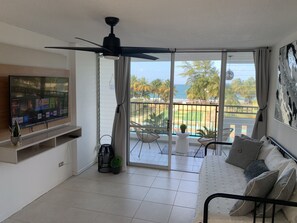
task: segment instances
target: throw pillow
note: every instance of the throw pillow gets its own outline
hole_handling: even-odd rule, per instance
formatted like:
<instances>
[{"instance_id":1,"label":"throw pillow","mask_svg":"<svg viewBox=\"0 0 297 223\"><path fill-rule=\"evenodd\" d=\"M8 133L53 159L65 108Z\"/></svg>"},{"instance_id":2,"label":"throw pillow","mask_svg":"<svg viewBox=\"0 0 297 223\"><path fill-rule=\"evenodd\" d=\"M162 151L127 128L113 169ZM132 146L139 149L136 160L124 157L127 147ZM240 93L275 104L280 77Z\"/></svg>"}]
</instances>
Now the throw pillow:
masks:
<instances>
[{"instance_id":1,"label":"throw pillow","mask_svg":"<svg viewBox=\"0 0 297 223\"><path fill-rule=\"evenodd\" d=\"M269 171L268 167L265 165L264 160L254 160L248 165L244 171L244 174L247 180L248 181L249 181L254 178L258 176L264 172Z\"/></svg>"},{"instance_id":2,"label":"throw pillow","mask_svg":"<svg viewBox=\"0 0 297 223\"><path fill-rule=\"evenodd\" d=\"M277 181L274 186L271 192L269 193L268 198L271 199L284 200L288 201L291 196L295 186L296 180L296 170L294 169L289 169L291 170L285 172ZM266 208L265 215L267 217L271 217L272 215L273 204L266 204ZM261 204L257 210L258 214L257 213L258 218L263 216L263 204ZM283 208L281 207L283 206L277 205L276 204L275 209L275 213Z\"/></svg>"},{"instance_id":3,"label":"throw pillow","mask_svg":"<svg viewBox=\"0 0 297 223\"><path fill-rule=\"evenodd\" d=\"M277 150L279 149L274 148L267 156L264 160L264 161L266 165L269 169L270 170L279 170L279 173L280 175L288 164L290 160L286 158L284 158L282 154Z\"/></svg>"},{"instance_id":4,"label":"throw pillow","mask_svg":"<svg viewBox=\"0 0 297 223\"><path fill-rule=\"evenodd\" d=\"M235 138L228 156L226 160L227 164L228 163L244 169L253 161L257 159L260 150L262 145L262 142L254 141L242 138L238 136L235 136Z\"/></svg>"},{"instance_id":5,"label":"throw pillow","mask_svg":"<svg viewBox=\"0 0 297 223\"><path fill-rule=\"evenodd\" d=\"M243 195L246 196L265 197L269 192L275 183L277 179L278 175L278 171L267 171L249 181L247 185L246 189ZM241 200L238 200L234 205L230 211L229 214L232 216L242 216L246 215L251 212L254 208L254 202Z\"/></svg>"},{"instance_id":6,"label":"throw pillow","mask_svg":"<svg viewBox=\"0 0 297 223\"><path fill-rule=\"evenodd\" d=\"M297 222L297 214L296 207L286 206L285 205L282 209L286 217L289 221L290 222ZM284 173L285 173L290 169L294 168L296 171L296 175L297 173L297 163L292 160L290 160L289 164L288 164L283 172ZM290 199L288 200L292 202L297 202L297 181L295 184L295 187L292 194ZM283 174L280 176L281 177Z\"/></svg>"},{"instance_id":7,"label":"throw pillow","mask_svg":"<svg viewBox=\"0 0 297 223\"><path fill-rule=\"evenodd\" d=\"M265 160L265 159L268 155L274 148L277 149L277 147L269 143L266 143L264 142L261 148L260 152L258 156L258 159L261 160L261 159Z\"/></svg>"}]
</instances>

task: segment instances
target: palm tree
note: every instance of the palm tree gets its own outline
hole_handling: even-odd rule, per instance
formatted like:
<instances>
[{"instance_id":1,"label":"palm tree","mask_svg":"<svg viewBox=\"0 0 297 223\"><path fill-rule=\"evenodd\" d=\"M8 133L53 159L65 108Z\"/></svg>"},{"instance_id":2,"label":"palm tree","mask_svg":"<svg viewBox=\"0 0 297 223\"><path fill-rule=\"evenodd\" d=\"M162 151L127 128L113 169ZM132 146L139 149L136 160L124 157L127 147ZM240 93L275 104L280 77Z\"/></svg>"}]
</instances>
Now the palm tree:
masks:
<instances>
[{"instance_id":1,"label":"palm tree","mask_svg":"<svg viewBox=\"0 0 297 223\"><path fill-rule=\"evenodd\" d=\"M151 87L149 83L148 82L145 77L141 77L143 78L140 78L138 84L137 91L139 91L141 95L141 97L145 98L149 98L150 90L151 92Z\"/></svg>"},{"instance_id":2,"label":"palm tree","mask_svg":"<svg viewBox=\"0 0 297 223\"><path fill-rule=\"evenodd\" d=\"M154 80L150 83L151 87L151 93L155 94L154 95L154 97L155 99L157 95L157 98L160 98L160 88L162 85L162 80L160 79L156 79Z\"/></svg>"},{"instance_id":3,"label":"palm tree","mask_svg":"<svg viewBox=\"0 0 297 223\"><path fill-rule=\"evenodd\" d=\"M136 75L132 75L131 78L130 83L130 87L131 97L137 97L137 93L138 79Z\"/></svg>"},{"instance_id":4,"label":"palm tree","mask_svg":"<svg viewBox=\"0 0 297 223\"><path fill-rule=\"evenodd\" d=\"M189 87L187 94L187 98L194 100L208 101L211 99L217 99L219 94L219 84L220 80L219 75L219 71L214 67L213 62L208 60L204 60L206 61L201 61L187 62L182 66L185 72L180 75L188 78L186 83Z\"/></svg>"}]
</instances>

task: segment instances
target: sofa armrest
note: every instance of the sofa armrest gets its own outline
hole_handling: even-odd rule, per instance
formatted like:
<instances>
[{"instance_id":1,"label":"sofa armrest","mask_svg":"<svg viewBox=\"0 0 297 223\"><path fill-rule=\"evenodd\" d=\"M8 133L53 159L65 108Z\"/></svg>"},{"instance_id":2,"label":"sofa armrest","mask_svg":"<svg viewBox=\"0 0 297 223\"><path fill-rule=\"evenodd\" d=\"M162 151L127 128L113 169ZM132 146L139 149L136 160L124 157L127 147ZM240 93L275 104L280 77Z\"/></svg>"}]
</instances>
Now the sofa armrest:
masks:
<instances>
[{"instance_id":1,"label":"sofa armrest","mask_svg":"<svg viewBox=\"0 0 297 223\"><path fill-rule=\"evenodd\" d=\"M266 204L273 204L272 221L272 223L275 216L275 206L277 205L288 206L297 207L297 202L286 201L282 200L271 199L258 197L248 196L237 195L233 194L220 193L216 193L211 195L206 199L204 203L203 218L203 223L208 223L208 209L209 203L212 199L220 197L220 198L224 198L240 200L244 200L251 201L255 203L255 208L253 212L253 222L256 222L256 211L257 205L259 202L264 204L263 208L263 212L264 214L262 218L264 223L265 215Z\"/></svg>"},{"instance_id":2,"label":"sofa armrest","mask_svg":"<svg viewBox=\"0 0 297 223\"><path fill-rule=\"evenodd\" d=\"M207 148L211 145L213 144L218 145L232 145L232 143L228 142L223 142L213 141L209 143L205 146L205 156L207 156Z\"/></svg>"}]
</instances>

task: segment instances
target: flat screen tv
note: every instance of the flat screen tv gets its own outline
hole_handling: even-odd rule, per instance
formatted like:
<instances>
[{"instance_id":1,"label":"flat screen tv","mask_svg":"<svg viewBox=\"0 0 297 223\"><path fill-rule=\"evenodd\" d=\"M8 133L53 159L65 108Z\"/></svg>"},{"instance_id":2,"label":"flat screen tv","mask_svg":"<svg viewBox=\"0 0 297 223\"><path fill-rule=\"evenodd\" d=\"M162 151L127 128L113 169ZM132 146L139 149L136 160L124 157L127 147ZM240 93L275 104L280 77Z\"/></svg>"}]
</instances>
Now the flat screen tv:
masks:
<instances>
[{"instance_id":1,"label":"flat screen tv","mask_svg":"<svg viewBox=\"0 0 297 223\"><path fill-rule=\"evenodd\" d=\"M9 78L10 100L10 127L17 121L21 127L27 127L59 119L68 117L69 85L69 78L65 77L47 77L25 76L15 76L11 75Z\"/></svg>"}]
</instances>

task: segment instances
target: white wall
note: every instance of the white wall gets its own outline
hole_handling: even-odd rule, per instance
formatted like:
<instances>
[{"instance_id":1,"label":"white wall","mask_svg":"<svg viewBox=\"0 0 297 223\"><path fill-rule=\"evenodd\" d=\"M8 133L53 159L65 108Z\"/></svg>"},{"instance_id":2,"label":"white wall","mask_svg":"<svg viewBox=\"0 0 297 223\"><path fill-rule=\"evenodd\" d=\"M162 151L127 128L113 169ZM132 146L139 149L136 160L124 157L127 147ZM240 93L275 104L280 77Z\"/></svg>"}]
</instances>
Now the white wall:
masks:
<instances>
[{"instance_id":1,"label":"white wall","mask_svg":"<svg viewBox=\"0 0 297 223\"><path fill-rule=\"evenodd\" d=\"M77 142L77 149L74 154L74 158L76 161L76 165L74 168L74 174L80 173L84 170L93 165L96 160L96 153L95 149L96 145L97 121L97 117L96 88L96 58L95 54L91 53L80 52L76 52L75 54L76 68L76 111L77 125L82 127L82 133L83 137Z\"/></svg>"},{"instance_id":2,"label":"white wall","mask_svg":"<svg viewBox=\"0 0 297 223\"><path fill-rule=\"evenodd\" d=\"M288 36L281 41L272 48L272 53L270 71L271 76L270 81L270 90L268 112L268 135L273 137L292 152L297 157L297 130L290 127L274 119L275 99L277 84L278 61L279 49L283 46L287 45L287 44L297 40L297 32Z\"/></svg>"},{"instance_id":3,"label":"white wall","mask_svg":"<svg viewBox=\"0 0 297 223\"><path fill-rule=\"evenodd\" d=\"M72 175L72 144L68 143L60 146L30 158L17 164L0 163L0 221L5 219L57 185ZM0 63L5 64L26 65L31 66L68 69L68 57L63 54L59 54L44 50L43 47L47 45L62 45L67 43L15 27L0 22ZM60 168L57 166L60 161L64 161L66 165Z\"/></svg>"}]
</instances>

